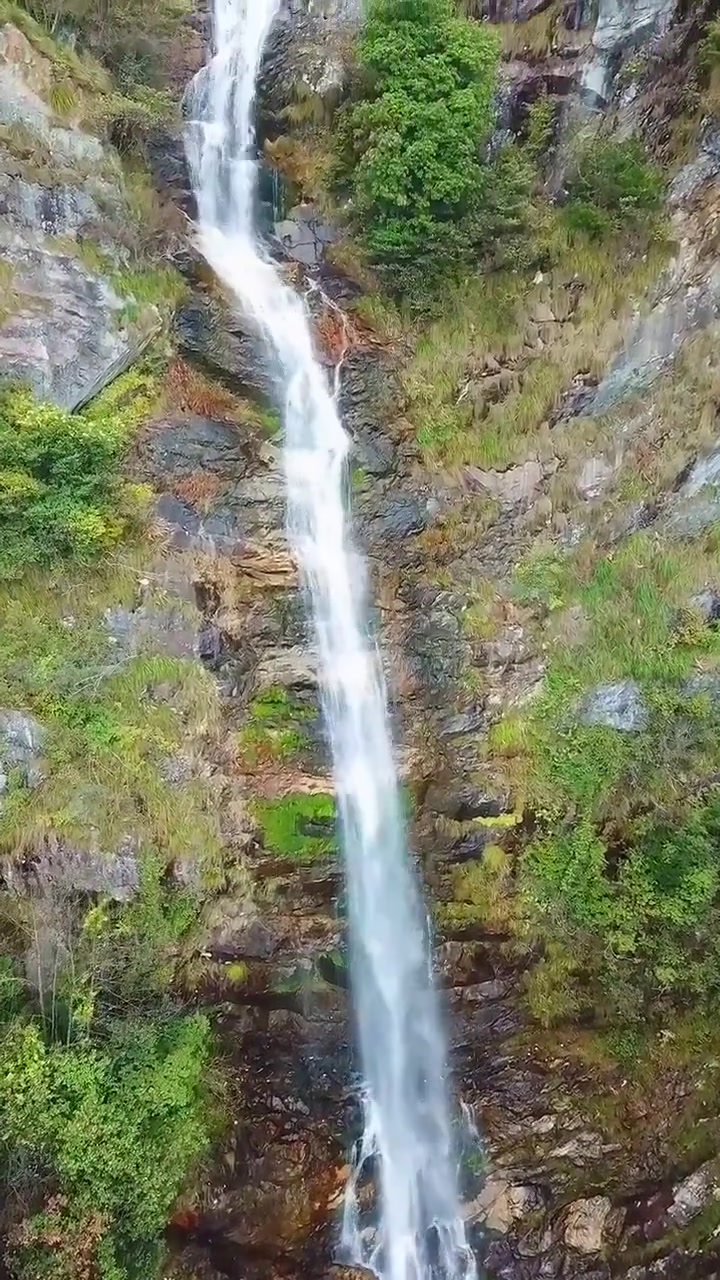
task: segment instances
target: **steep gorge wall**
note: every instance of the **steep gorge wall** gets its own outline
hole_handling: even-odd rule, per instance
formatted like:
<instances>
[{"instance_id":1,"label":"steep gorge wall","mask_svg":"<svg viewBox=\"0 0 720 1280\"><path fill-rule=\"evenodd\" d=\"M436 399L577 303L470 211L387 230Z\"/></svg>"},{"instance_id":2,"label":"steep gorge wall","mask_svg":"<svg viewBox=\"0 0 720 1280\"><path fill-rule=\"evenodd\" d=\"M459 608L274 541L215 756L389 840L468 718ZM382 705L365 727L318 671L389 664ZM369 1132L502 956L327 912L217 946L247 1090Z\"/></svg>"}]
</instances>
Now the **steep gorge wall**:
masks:
<instances>
[{"instance_id":1,"label":"steep gorge wall","mask_svg":"<svg viewBox=\"0 0 720 1280\"><path fill-rule=\"evenodd\" d=\"M417 446L407 372L417 334L381 335L355 308L361 289L340 275L332 257L321 269L325 290L350 309L354 340L344 362L342 404L355 444L355 520L370 562L415 839L438 918L437 966L447 993L457 1082L484 1135L485 1190L477 1166L466 1169L469 1209L490 1276L713 1277L718 1120L716 1067L710 1051L673 1052L673 1031L635 1075L611 1054L589 1010L552 1019L548 1030L527 1006L526 982L541 962L541 943L518 947L510 923L513 860L541 819L517 762L523 750L499 744L492 728L533 708L556 652L589 644L594 623L587 602L536 574L525 594L515 589L519 567L547 562L591 533L594 557L615 556L638 528L662 547L715 521L715 383L712 344L717 295L714 213L719 176L711 115L672 180L671 207L677 249L633 312L614 303L593 332L598 363L570 348L551 406L494 466L482 457L434 463ZM180 309L165 398L137 439L131 469L155 488L157 537L122 566L120 580L74 584L69 617L91 620L123 663L145 655L171 655L188 666L144 686L141 698L173 708L183 732L162 774L185 826L198 796L202 822L169 858L176 879L196 883L204 861L199 924L178 965L177 986L215 1010L234 1117L207 1182L179 1206L172 1223L179 1275L309 1275L326 1269L332 1221L354 1121L342 931L342 889L333 848L331 787L306 630L283 534L283 489L275 421L253 343L194 263L191 297ZM668 144L664 85L674 85L697 14L603 5L596 25L574 5L503 9L486 15L505 24L507 117L515 123L544 87L561 96L565 127L616 119L618 130L641 126L658 149ZM73 316L89 296L91 332L114 349L73 384L77 404L135 354L136 310L124 314L101 270L48 242L40 205L59 211L50 233L72 238L79 228L113 260L115 242L54 173L36 182L13 229L13 253L46 284L61 269ZM469 343L449 396L474 405L480 424L520 398L541 354L572 347L578 293L572 266L537 281L518 307L512 344L501 350ZM126 896L139 881L133 840L98 846L93 798L70 839L42 826L3 874L8 892ZM336 92L342 66L332 10L294 14L304 39L281 35L265 88L268 132L309 56L313 91ZM586 679L587 715L621 742L647 728L647 692L632 675ZM43 354L29 371L40 393L64 400L70 358L55 359L48 324L70 341L63 315L39 307ZM682 556L668 600L710 592L703 625L714 625L715 551L695 544L690 569ZM30 721L4 725L3 760L22 769L42 804L45 784L31 767L36 746ZM319 303L316 329L330 366L339 351L337 315ZM637 82L611 93L606 78L639 55L647 61ZM197 677L213 715L188 711L181 687ZM12 29L4 39L23 54L10 76L27 79L31 56ZM492 849L500 882L472 881ZM22 276L18 312L25 324L30 283Z\"/></svg>"}]
</instances>

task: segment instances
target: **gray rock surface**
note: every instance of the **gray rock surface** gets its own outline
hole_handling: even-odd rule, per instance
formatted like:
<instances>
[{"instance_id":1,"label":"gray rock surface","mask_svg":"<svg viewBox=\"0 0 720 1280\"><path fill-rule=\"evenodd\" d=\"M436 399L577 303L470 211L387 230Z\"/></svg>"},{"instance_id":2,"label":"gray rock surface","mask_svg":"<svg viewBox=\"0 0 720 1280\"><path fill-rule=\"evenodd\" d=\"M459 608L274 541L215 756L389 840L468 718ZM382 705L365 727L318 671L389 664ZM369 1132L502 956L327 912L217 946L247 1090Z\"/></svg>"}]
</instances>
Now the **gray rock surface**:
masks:
<instances>
[{"instance_id":1,"label":"gray rock surface","mask_svg":"<svg viewBox=\"0 0 720 1280\"><path fill-rule=\"evenodd\" d=\"M720 1199L720 1170L717 1160L711 1160L702 1165L674 1187L672 1202L668 1211L671 1220L677 1227L684 1227L705 1208L709 1201Z\"/></svg>"},{"instance_id":2,"label":"gray rock surface","mask_svg":"<svg viewBox=\"0 0 720 1280\"><path fill-rule=\"evenodd\" d=\"M72 255L43 243L40 228L21 236L2 225L0 229L0 252L13 271L14 310L0 324L0 371L6 378L29 385L38 398L52 401L69 410L81 407L134 362L160 327L160 318L154 307L144 308L138 320L126 319L126 302L115 292L107 280Z\"/></svg>"},{"instance_id":3,"label":"gray rock surface","mask_svg":"<svg viewBox=\"0 0 720 1280\"><path fill-rule=\"evenodd\" d=\"M102 272L84 262L71 242L85 227L93 227L93 240L113 253L113 236L129 219L117 155L80 129L58 127L42 94L49 94L53 74L48 60L37 53L17 29L7 24L0 29L0 122L10 126L0 148L0 253L9 275L0 311L0 375L28 385L40 399L49 399L70 410L80 407L133 362L159 327L160 318L154 306L143 306L130 313L127 304Z\"/></svg>"},{"instance_id":4,"label":"gray rock surface","mask_svg":"<svg viewBox=\"0 0 720 1280\"><path fill-rule=\"evenodd\" d=\"M209 372L234 390L269 398L273 389L273 380L267 367L261 344L248 327L246 320L234 312L229 304L218 296L210 296L197 293L190 301L180 308L175 318L175 330L180 349L207 368Z\"/></svg>"},{"instance_id":5,"label":"gray rock surface","mask_svg":"<svg viewBox=\"0 0 720 1280\"><path fill-rule=\"evenodd\" d=\"M622 732L635 732L643 729L647 726L648 714L638 686L632 679L618 682L599 685L588 693L578 708L577 717L580 723L588 725L605 725Z\"/></svg>"},{"instance_id":6,"label":"gray rock surface","mask_svg":"<svg viewBox=\"0 0 720 1280\"><path fill-rule=\"evenodd\" d=\"M111 853L74 847L55 838L43 849L24 861L5 860L1 867L4 882L15 892L48 895L73 894L98 894L119 902L131 900L139 888L139 870L136 852L129 844Z\"/></svg>"},{"instance_id":7,"label":"gray rock surface","mask_svg":"<svg viewBox=\"0 0 720 1280\"><path fill-rule=\"evenodd\" d=\"M322 259L326 248L335 238L335 232L332 226L312 204L305 203L289 210L285 218L275 223L274 228L275 235L281 244L286 255L303 265L310 267L317 266Z\"/></svg>"},{"instance_id":8,"label":"gray rock surface","mask_svg":"<svg viewBox=\"0 0 720 1280\"><path fill-rule=\"evenodd\" d=\"M543 467L537 459L529 459L525 462L504 471L484 470L472 467L465 469L464 478L471 487L484 490L504 503L511 505L531 502L543 480Z\"/></svg>"},{"instance_id":9,"label":"gray rock surface","mask_svg":"<svg viewBox=\"0 0 720 1280\"><path fill-rule=\"evenodd\" d=\"M587 411L591 414L602 413L624 400L646 389L669 364L682 342L694 333L708 327L720 313L720 266L715 263L698 283L687 285L681 282L657 302L648 313L637 320L624 350L616 357L597 388ZM680 275L682 270L679 265L674 273Z\"/></svg>"},{"instance_id":10,"label":"gray rock surface","mask_svg":"<svg viewBox=\"0 0 720 1280\"><path fill-rule=\"evenodd\" d=\"M10 771L17 771L24 785L31 788L40 784L43 779L42 754L46 735L43 726L30 714L19 710L9 709L0 709L0 797L8 788Z\"/></svg>"},{"instance_id":11,"label":"gray rock surface","mask_svg":"<svg viewBox=\"0 0 720 1280\"><path fill-rule=\"evenodd\" d=\"M661 33L667 28L676 6L676 0L599 0L596 23L592 39L592 53L583 71L582 84L587 94L593 99L602 103L608 98L612 83L614 67L620 54L633 50L651 35Z\"/></svg>"},{"instance_id":12,"label":"gray rock surface","mask_svg":"<svg viewBox=\"0 0 720 1280\"><path fill-rule=\"evenodd\" d=\"M134 609L117 606L106 610L104 620L109 639L114 646L114 655L120 658L136 656L141 653L163 653L178 657L192 657L198 654L200 630L200 617L196 610L184 602L169 602L164 606L154 603L143 604Z\"/></svg>"}]
</instances>

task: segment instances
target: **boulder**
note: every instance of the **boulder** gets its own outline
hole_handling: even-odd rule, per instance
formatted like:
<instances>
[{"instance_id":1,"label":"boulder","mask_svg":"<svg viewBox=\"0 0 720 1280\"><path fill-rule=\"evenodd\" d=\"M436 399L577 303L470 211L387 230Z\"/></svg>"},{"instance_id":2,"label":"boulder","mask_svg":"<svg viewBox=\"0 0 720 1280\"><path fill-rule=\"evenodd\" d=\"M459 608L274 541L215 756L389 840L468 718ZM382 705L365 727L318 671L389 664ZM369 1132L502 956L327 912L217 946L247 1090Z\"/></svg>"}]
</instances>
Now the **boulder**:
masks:
<instances>
[{"instance_id":1,"label":"boulder","mask_svg":"<svg viewBox=\"0 0 720 1280\"><path fill-rule=\"evenodd\" d=\"M115 606L105 610L104 621L109 640L113 645L117 656L123 658L134 657L141 653L167 654L177 657L193 657L199 653L200 616L194 608L185 602L168 602L167 606L147 602L132 610L122 606Z\"/></svg>"},{"instance_id":2,"label":"boulder","mask_svg":"<svg viewBox=\"0 0 720 1280\"><path fill-rule=\"evenodd\" d=\"M42 756L45 737L45 731L42 725L31 715L22 711L11 709L0 709L0 798L9 785L9 771L17 771L24 785L30 788L36 787L42 782L44 775Z\"/></svg>"},{"instance_id":3,"label":"boulder","mask_svg":"<svg viewBox=\"0 0 720 1280\"><path fill-rule=\"evenodd\" d=\"M597 1196L576 1201L571 1204L566 1212L565 1220L564 1239L568 1247L584 1254L601 1253L606 1242L606 1231L613 1212L611 1202L607 1197Z\"/></svg>"},{"instance_id":4,"label":"boulder","mask_svg":"<svg viewBox=\"0 0 720 1280\"><path fill-rule=\"evenodd\" d=\"M497 1176L488 1178L479 1196L466 1207L465 1211L467 1219L481 1222L487 1230L503 1233L508 1232L513 1225L535 1209L542 1206L543 1200L541 1193L536 1188L529 1186L512 1184L502 1177Z\"/></svg>"},{"instance_id":5,"label":"boulder","mask_svg":"<svg viewBox=\"0 0 720 1280\"><path fill-rule=\"evenodd\" d=\"M683 1228L707 1206L709 1202L720 1200L720 1168L717 1160L711 1160L702 1165L673 1188L673 1199L667 1214L675 1226Z\"/></svg>"},{"instance_id":6,"label":"boulder","mask_svg":"<svg viewBox=\"0 0 720 1280\"><path fill-rule=\"evenodd\" d=\"M263 345L246 320L218 295L196 294L178 310L175 319L175 331L180 350L203 366L232 390L265 399L270 398L273 388Z\"/></svg>"},{"instance_id":7,"label":"boulder","mask_svg":"<svg viewBox=\"0 0 720 1280\"><path fill-rule=\"evenodd\" d=\"M55 837L48 840L44 848L33 855L20 861L5 859L0 866L5 884L16 893L45 896L63 894L98 894L119 902L130 900L139 889L139 867L135 848L129 842L112 852L77 848Z\"/></svg>"},{"instance_id":8,"label":"boulder","mask_svg":"<svg viewBox=\"0 0 720 1280\"><path fill-rule=\"evenodd\" d=\"M520 465L509 468L505 471L484 470L473 467L465 468L464 478L471 488L484 490L508 506L532 501L543 480L543 469L538 459L530 459Z\"/></svg>"},{"instance_id":9,"label":"boulder","mask_svg":"<svg viewBox=\"0 0 720 1280\"><path fill-rule=\"evenodd\" d=\"M580 723L587 725L605 725L622 732L637 732L647 727L648 717L647 709L642 699L638 685L632 679L613 683L598 685L588 693L579 706L577 716Z\"/></svg>"}]
</instances>

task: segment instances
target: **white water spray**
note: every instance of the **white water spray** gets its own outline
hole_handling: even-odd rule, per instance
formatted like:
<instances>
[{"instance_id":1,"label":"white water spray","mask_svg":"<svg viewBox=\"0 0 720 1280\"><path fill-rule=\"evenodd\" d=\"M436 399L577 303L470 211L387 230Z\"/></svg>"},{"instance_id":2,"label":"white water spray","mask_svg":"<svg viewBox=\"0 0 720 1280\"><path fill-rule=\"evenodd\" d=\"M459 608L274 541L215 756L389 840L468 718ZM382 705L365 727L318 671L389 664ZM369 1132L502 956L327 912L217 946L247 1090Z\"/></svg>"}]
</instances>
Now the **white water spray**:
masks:
<instances>
[{"instance_id":1,"label":"white water spray","mask_svg":"<svg viewBox=\"0 0 720 1280\"><path fill-rule=\"evenodd\" d=\"M356 1176L370 1163L379 1193L379 1220L369 1242L358 1221L355 1179L347 1188L342 1247L348 1260L372 1267L383 1280L472 1280L476 1270L466 1239L457 1192L455 1162L445 1082L445 1043L430 971L429 946L421 898L407 851L378 655L367 634L362 568L350 547L345 506L345 465L349 444L323 371L313 354L311 328L303 303L283 281L258 240L254 227L257 179L253 117L255 86L265 44L283 0L214 0L214 57L192 86L188 149L197 195L200 249L244 312L252 317L273 359L279 389L283 392L289 538L310 599L318 653L324 712L331 745L347 883L352 987L366 1093L365 1123Z\"/></svg>"}]
</instances>

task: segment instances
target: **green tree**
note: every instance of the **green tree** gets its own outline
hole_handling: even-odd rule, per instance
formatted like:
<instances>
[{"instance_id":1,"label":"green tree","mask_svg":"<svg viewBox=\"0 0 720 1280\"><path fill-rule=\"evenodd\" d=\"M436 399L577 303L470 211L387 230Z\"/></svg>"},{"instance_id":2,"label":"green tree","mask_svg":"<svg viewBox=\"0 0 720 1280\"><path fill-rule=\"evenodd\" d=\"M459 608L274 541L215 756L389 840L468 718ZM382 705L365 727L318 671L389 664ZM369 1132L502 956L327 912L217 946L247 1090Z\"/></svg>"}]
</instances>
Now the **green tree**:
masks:
<instances>
[{"instance_id":1,"label":"green tree","mask_svg":"<svg viewBox=\"0 0 720 1280\"><path fill-rule=\"evenodd\" d=\"M36 1021L13 1020L0 1044L0 1166L41 1170L55 1191L41 1212L24 1219L11 1238L12 1272L23 1280L75 1280L92 1273L102 1280L147 1280L156 1272L161 1253L161 1234L170 1209L193 1163L201 1156L208 1142L204 1081L209 1055L209 1027L203 1016L173 1015L164 1021L112 1024L101 1047L86 1037L73 1044L46 1043Z\"/></svg>"},{"instance_id":2,"label":"green tree","mask_svg":"<svg viewBox=\"0 0 720 1280\"><path fill-rule=\"evenodd\" d=\"M427 285L471 253L478 236L478 215L486 185L482 148L490 133L499 48L496 34L486 27L457 15L450 0L372 0L359 48L361 75L360 96L348 107L341 131L345 172L350 178L355 212L362 226L370 255L399 288L419 279Z\"/></svg>"}]
</instances>

